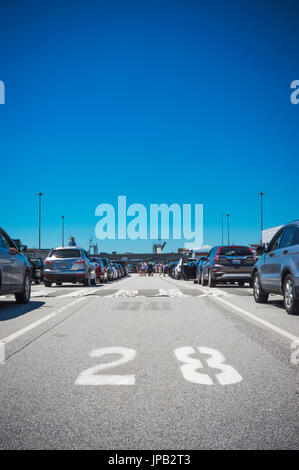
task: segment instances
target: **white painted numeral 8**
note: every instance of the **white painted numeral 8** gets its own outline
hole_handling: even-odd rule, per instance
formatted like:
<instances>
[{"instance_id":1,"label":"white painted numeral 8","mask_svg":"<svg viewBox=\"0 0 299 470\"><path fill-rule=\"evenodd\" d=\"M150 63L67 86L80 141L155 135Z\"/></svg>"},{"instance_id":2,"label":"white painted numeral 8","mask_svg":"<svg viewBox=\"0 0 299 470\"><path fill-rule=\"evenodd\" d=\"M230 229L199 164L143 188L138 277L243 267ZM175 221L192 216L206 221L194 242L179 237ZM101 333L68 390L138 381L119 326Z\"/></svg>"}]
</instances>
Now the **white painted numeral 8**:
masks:
<instances>
[{"instance_id":1,"label":"white painted numeral 8","mask_svg":"<svg viewBox=\"0 0 299 470\"><path fill-rule=\"evenodd\" d=\"M119 355L123 356L114 361L105 363L86 369L80 373L75 383L77 385L135 385L135 375L102 375L96 374L97 372L116 367L134 360L136 356L136 351L132 349L121 347L108 347L106 348L101 348L93 350L89 355L92 357L101 357L105 355Z\"/></svg>"},{"instance_id":2,"label":"white painted numeral 8","mask_svg":"<svg viewBox=\"0 0 299 470\"><path fill-rule=\"evenodd\" d=\"M208 385L213 385L214 383L210 375L196 371L204 366L203 365L200 359L190 357L190 355L197 353L193 347L184 347L175 349L175 354L178 360L184 363L180 368L185 379L193 383ZM206 347L197 347L199 353L211 356L205 360L208 365L211 369L217 369L223 371L219 373L215 373L216 378L221 385L231 384L240 382L242 380L242 376L231 366L225 363L225 358L218 350Z\"/></svg>"}]
</instances>

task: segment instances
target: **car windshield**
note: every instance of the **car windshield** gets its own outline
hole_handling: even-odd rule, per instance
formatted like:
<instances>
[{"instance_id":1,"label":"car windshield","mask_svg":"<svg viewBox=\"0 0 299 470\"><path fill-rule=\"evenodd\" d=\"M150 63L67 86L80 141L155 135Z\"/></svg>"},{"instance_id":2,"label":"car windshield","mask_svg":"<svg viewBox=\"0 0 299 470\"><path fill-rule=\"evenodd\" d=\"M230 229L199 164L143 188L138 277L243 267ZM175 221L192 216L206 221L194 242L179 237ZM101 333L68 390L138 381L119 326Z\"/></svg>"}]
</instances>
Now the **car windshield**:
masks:
<instances>
[{"instance_id":1,"label":"car windshield","mask_svg":"<svg viewBox=\"0 0 299 470\"><path fill-rule=\"evenodd\" d=\"M81 251L78 249L60 249L58 250L54 250L50 253L49 257L52 258L77 258L81 257Z\"/></svg>"},{"instance_id":2,"label":"car windshield","mask_svg":"<svg viewBox=\"0 0 299 470\"><path fill-rule=\"evenodd\" d=\"M252 256L252 253L248 247L244 246L237 247L233 246L229 247L224 247L220 249L219 255L222 256L232 257L239 256Z\"/></svg>"}]
</instances>

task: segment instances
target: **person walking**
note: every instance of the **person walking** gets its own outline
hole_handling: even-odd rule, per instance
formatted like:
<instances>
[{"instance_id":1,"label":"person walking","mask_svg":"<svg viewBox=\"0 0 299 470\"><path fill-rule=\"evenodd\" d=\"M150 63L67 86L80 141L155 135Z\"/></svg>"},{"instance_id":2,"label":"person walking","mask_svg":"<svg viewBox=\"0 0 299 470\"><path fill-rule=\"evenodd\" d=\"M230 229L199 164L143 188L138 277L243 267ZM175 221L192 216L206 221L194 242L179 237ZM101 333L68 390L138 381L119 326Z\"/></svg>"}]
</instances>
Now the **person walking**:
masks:
<instances>
[{"instance_id":1,"label":"person walking","mask_svg":"<svg viewBox=\"0 0 299 470\"><path fill-rule=\"evenodd\" d=\"M153 267L151 263L149 263L148 266L147 270L148 276L152 276L153 274Z\"/></svg>"}]
</instances>

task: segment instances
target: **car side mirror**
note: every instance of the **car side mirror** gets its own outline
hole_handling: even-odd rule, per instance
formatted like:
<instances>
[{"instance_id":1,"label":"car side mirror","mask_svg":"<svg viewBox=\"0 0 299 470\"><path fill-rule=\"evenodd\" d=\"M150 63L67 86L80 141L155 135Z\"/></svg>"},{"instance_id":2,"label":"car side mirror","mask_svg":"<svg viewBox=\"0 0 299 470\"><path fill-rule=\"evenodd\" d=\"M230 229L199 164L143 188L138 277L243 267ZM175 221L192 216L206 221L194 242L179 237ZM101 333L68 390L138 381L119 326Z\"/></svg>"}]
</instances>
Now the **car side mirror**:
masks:
<instances>
[{"instance_id":1,"label":"car side mirror","mask_svg":"<svg viewBox=\"0 0 299 470\"><path fill-rule=\"evenodd\" d=\"M20 245L19 250L19 252L22 252L27 251L27 245Z\"/></svg>"}]
</instances>

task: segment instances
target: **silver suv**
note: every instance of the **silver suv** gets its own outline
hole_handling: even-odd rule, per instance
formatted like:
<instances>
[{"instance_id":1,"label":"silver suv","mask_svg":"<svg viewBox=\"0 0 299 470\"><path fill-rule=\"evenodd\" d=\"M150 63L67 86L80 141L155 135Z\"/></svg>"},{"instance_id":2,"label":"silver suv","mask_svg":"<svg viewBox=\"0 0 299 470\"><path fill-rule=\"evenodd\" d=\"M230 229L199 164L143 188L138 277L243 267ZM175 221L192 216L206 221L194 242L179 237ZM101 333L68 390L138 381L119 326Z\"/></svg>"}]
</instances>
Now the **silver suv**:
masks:
<instances>
[{"instance_id":1,"label":"silver suv","mask_svg":"<svg viewBox=\"0 0 299 470\"><path fill-rule=\"evenodd\" d=\"M12 240L4 230L0 228L0 295L15 294L15 296L17 303L28 303L30 300L31 288L30 283L31 275L30 266L26 257L18 251Z\"/></svg>"},{"instance_id":2,"label":"silver suv","mask_svg":"<svg viewBox=\"0 0 299 470\"><path fill-rule=\"evenodd\" d=\"M46 287L50 287L54 281L59 287L64 282L81 283L87 286L92 285L96 285L96 266L92 263L88 254L84 249L77 247L58 247L58 248L51 250L44 262L44 283Z\"/></svg>"},{"instance_id":3,"label":"silver suv","mask_svg":"<svg viewBox=\"0 0 299 470\"><path fill-rule=\"evenodd\" d=\"M269 244L261 246L257 249L257 253L262 255L253 268L253 291L256 303L266 303L270 293L283 295L285 308L288 314L299 314L299 219L282 227L274 236Z\"/></svg>"}]
</instances>

